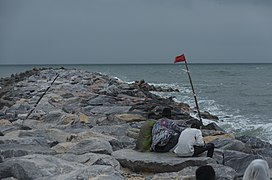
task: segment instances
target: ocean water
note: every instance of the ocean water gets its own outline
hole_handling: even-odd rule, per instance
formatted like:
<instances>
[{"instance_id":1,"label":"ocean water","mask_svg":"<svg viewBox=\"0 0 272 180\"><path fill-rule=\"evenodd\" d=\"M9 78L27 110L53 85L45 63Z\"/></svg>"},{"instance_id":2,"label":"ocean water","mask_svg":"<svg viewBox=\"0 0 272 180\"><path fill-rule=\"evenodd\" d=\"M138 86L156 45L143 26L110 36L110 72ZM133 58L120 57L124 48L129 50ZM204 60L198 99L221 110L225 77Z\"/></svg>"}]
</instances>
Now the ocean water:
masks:
<instances>
[{"instance_id":1,"label":"ocean water","mask_svg":"<svg viewBox=\"0 0 272 180\"><path fill-rule=\"evenodd\" d=\"M188 64L190 73L197 96L200 111L207 111L219 117L218 125L229 132L233 132L237 135L249 135L256 136L266 141L272 142L272 70L272 64ZM192 107L195 107L195 104L187 74L182 70L185 69L183 62L178 64L149 64L127 65L59 65L0 65L0 77L7 77L13 74L32 69L34 67L58 67L75 68L87 70L91 72L100 72L117 77L122 80L127 82L131 82L144 79L145 81L154 85L159 85L165 87L177 88L181 92L163 93L156 93L164 97L174 97L176 101L181 101L187 103ZM204 119L204 123L209 123L209 121Z\"/></svg>"}]
</instances>

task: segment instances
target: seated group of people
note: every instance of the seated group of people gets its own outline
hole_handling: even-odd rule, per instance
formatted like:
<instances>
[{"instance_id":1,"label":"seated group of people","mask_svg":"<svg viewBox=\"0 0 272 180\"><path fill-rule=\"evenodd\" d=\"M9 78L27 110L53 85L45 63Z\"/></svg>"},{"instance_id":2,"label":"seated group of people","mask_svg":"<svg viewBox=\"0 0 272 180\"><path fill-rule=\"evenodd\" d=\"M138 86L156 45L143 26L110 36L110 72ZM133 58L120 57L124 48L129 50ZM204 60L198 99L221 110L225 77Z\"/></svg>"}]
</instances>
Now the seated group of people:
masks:
<instances>
[{"instance_id":1,"label":"seated group of people","mask_svg":"<svg viewBox=\"0 0 272 180\"><path fill-rule=\"evenodd\" d=\"M171 108L164 108L162 114L162 118L155 122L152 128L152 132L151 151L160 152L173 152L181 157L194 157L206 151L207 151L207 157L213 157L214 147L214 143L205 143L203 139L202 133L200 129L202 123L198 122L191 124L191 127L185 127L178 125L175 121L171 120ZM267 161L260 159L254 159L248 166L243 176L243 180L270 180L269 167ZM196 180L215 180L216 178L214 169L209 165L205 165L198 168L195 173Z\"/></svg>"},{"instance_id":2,"label":"seated group of people","mask_svg":"<svg viewBox=\"0 0 272 180\"><path fill-rule=\"evenodd\" d=\"M173 152L179 156L184 157L197 156L203 152L207 151L207 157L212 157L214 150L214 144L210 143L206 144L203 140L202 133L200 129L201 125L200 122L193 123L190 128L186 128L179 125L170 119L171 115L171 108L164 108L162 114L162 118L157 121L154 125L152 131L152 139L151 150L157 152Z\"/></svg>"}]
</instances>

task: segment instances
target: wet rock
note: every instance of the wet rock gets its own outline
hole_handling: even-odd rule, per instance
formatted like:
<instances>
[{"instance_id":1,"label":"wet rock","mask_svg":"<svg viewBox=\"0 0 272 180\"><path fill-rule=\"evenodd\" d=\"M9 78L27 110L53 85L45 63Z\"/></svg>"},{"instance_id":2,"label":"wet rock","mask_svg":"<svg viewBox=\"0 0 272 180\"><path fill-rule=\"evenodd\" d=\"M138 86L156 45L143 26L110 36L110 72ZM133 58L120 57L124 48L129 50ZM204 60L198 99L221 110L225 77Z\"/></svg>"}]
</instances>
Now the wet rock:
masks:
<instances>
[{"instance_id":1,"label":"wet rock","mask_svg":"<svg viewBox=\"0 0 272 180\"><path fill-rule=\"evenodd\" d=\"M201 117L206 119L213 120L219 120L219 118L217 116L213 115L206 111L200 113Z\"/></svg>"}]
</instances>

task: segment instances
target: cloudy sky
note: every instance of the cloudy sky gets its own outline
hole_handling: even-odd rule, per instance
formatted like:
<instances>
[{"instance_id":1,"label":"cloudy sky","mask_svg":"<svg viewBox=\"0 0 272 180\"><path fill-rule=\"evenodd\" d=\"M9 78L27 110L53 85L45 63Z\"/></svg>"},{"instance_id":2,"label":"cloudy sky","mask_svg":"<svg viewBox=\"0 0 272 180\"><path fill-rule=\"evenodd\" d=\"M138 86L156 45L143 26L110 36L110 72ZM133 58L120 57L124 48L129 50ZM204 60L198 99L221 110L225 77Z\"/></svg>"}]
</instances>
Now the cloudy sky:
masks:
<instances>
[{"instance_id":1,"label":"cloudy sky","mask_svg":"<svg viewBox=\"0 0 272 180\"><path fill-rule=\"evenodd\" d=\"M272 63L272 0L267 0L0 0L0 64L71 64L86 63L90 64L119 63L172 63L176 55L185 53L188 62L195 63L264 62Z\"/></svg>"}]
</instances>

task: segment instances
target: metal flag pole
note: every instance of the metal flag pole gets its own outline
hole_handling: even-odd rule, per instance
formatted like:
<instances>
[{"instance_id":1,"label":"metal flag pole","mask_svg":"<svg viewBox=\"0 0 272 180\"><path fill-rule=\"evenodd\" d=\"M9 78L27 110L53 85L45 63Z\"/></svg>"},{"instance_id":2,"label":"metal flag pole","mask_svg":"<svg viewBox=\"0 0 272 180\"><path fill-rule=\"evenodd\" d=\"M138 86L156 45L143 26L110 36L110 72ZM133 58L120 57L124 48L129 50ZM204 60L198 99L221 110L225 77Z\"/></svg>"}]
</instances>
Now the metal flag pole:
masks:
<instances>
[{"instance_id":1,"label":"metal flag pole","mask_svg":"<svg viewBox=\"0 0 272 180\"><path fill-rule=\"evenodd\" d=\"M174 62L174 63L179 62L185 62L186 70L189 80L192 90L196 106L199 118L200 123L203 125L203 124L199 108L197 100L196 93L195 93L191 77L189 71L189 70L186 59L184 54L181 55L176 57L175 61Z\"/></svg>"},{"instance_id":2,"label":"metal flag pole","mask_svg":"<svg viewBox=\"0 0 272 180\"><path fill-rule=\"evenodd\" d=\"M185 63L186 69L190 83L192 90L196 106L199 118L201 124L203 125L203 124L199 108L197 100L196 93L195 93L193 85L189 71L188 66L186 61L184 61Z\"/></svg>"}]
</instances>

